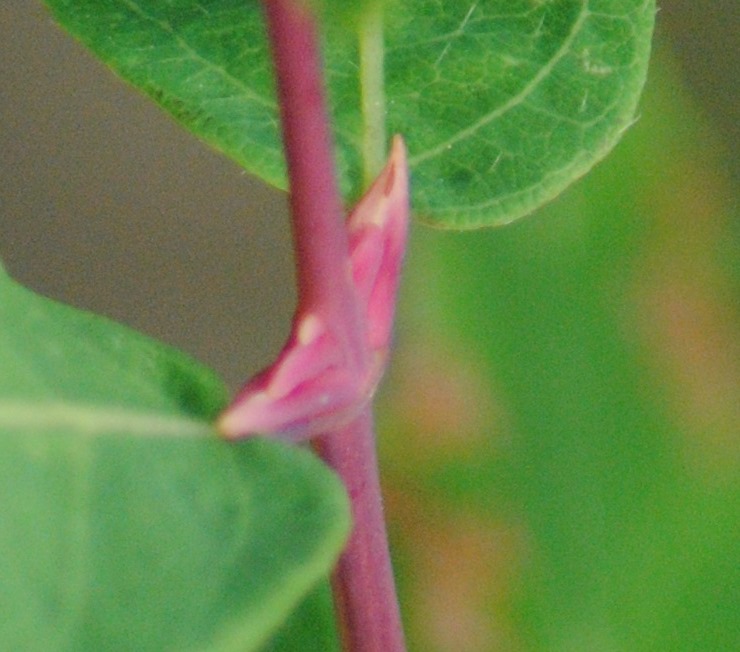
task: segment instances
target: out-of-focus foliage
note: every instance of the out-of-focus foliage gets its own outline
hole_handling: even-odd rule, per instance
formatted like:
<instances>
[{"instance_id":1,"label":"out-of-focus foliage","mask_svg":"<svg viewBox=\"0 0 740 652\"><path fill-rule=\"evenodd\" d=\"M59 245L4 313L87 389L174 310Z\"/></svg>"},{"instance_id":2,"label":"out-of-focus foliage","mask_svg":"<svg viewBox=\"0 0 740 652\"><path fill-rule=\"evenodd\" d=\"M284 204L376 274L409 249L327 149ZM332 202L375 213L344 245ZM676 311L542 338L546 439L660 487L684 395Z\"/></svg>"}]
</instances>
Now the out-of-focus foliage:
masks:
<instances>
[{"instance_id":1,"label":"out-of-focus foliage","mask_svg":"<svg viewBox=\"0 0 740 652\"><path fill-rule=\"evenodd\" d=\"M0 264L0 625L0 649L49 652L59 650L193 650L217 652L259 650L302 599L331 569L350 529L347 495L338 478L308 452L274 442L254 440L233 446L219 439L211 423L226 402L225 387L215 375L181 353L111 321L40 297L10 280ZM314 601L326 632L332 632L331 610Z\"/></svg>"},{"instance_id":2,"label":"out-of-focus foliage","mask_svg":"<svg viewBox=\"0 0 740 652\"><path fill-rule=\"evenodd\" d=\"M665 55L655 61L639 122L607 161L541 214L505 229L457 235L418 230L412 236L395 362L382 404L382 462L403 602L412 650L463 652L533 650L600 651L727 651L740 649L736 606L740 604L739 523L740 420L738 396L737 232L730 218L731 201L715 141L701 125Z\"/></svg>"}]
</instances>

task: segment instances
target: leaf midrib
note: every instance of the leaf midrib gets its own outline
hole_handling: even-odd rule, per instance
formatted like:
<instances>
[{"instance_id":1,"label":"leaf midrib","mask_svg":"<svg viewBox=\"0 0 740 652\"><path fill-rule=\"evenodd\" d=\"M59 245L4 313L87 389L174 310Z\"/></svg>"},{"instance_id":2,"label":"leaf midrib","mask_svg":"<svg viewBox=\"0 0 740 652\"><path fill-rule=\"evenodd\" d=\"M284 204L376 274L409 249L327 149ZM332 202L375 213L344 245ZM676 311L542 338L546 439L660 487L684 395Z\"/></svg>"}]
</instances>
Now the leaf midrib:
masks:
<instances>
[{"instance_id":1,"label":"leaf midrib","mask_svg":"<svg viewBox=\"0 0 740 652\"><path fill-rule=\"evenodd\" d=\"M165 437L184 438L207 437L215 438L215 430L210 423L192 418L159 414L121 407L106 407L74 402L10 400L0 400L0 432L28 431L69 432L91 435L100 435L111 434L141 437Z\"/></svg>"}]
</instances>

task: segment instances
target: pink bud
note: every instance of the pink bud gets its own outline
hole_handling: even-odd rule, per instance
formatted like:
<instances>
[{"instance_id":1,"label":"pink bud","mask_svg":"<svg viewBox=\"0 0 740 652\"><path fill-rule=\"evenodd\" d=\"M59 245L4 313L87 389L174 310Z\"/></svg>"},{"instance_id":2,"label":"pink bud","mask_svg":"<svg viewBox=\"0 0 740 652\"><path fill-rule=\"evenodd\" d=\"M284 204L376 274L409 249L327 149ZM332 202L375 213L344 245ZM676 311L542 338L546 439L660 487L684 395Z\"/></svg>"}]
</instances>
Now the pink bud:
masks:
<instances>
[{"instance_id":1,"label":"pink bud","mask_svg":"<svg viewBox=\"0 0 740 652\"><path fill-rule=\"evenodd\" d=\"M388 163L348 217L346 224L356 302L366 322L365 344L367 368L357 369L343 343L317 313L297 313L290 338L275 363L248 382L219 419L218 427L228 439L258 434L271 435L295 441L304 440L340 428L357 416L371 398L384 371L391 337L397 290L408 229L408 176L405 149L401 137L395 136Z\"/></svg>"},{"instance_id":2,"label":"pink bud","mask_svg":"<svg viewBox=\"0 0 740 652\"><path fill-rule=\"evenodd\" d=\"M408 173L404 146L400 135L393 139L391 153L387 165L352 212L347 220L354 283L360 299L366 308L368 324L368 342L371 350L376 351L387 349L391 338L397 291L407 236L409 207L408 190Z\"/></svg>"}]
</instances>

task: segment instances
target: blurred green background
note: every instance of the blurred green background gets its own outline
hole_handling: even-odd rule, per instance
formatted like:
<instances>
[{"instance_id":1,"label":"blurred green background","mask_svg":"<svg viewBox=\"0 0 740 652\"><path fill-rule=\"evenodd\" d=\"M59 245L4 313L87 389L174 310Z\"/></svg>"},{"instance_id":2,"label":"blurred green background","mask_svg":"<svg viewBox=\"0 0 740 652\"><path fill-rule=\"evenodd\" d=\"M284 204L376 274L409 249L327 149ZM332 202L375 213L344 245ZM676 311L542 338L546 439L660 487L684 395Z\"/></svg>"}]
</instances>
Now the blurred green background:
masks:
<instances>
[{"instance_id":1,"label":"blurred green background","mask_svg":"<svg viewBox=\"0 0 740 652\"><path fill-rule=\"evenodd\" d=\"M553 204L530 218L500 230L458 234L414 228L406 273L394 363L380 400L381 453L389 518L411 649L425 651L531 650L600 652L654 650L734 651L740 649L740 482L739 230L735 187L740 176L738 161L737 30L740 3L666 0L658 17L656 52L639 121L610 158ZM113 317L183 348L221 371L233 386L270 360L287 334L293 303L291 255L284 197L241 174L231 163L210 152L128 89L54 26L38 3L4 3L0 8L0 254L15 277L46 294Z\"/></svg>"}]
</instances>

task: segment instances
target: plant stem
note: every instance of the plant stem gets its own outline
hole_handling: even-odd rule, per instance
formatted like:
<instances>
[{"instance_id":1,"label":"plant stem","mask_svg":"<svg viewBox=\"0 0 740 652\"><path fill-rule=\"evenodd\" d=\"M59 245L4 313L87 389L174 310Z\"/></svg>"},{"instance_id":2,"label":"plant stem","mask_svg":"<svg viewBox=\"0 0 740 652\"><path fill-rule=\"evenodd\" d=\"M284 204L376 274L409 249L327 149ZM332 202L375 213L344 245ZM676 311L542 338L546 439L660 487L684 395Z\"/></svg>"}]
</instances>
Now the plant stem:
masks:
<instances>
[{"instance_id":1,"label":"plant stem","mask_svg":"<svg viewBox=\"0 0 740 652\"><path fill-rule=\"evenodd\" d=\"M367 188L381 170L385 160L386 150L385 112L386 108L384 90L384 47L382 2L376 2L362 16L359 28L359 50L361 99L363 122L363 141L362 146L364 183Z\"/></svg>"},{"instance_id":2,"label":"plant stem","mask_svg":"<svg viewBox=\"0 0 740 652\"><path fill-rule=\"evenodd\" d=\"M264 0L272 49L282 121L283 140L290 185L290 204L296 261L299 312L317 314L332 327L332 331L361 366L364 361L365 347L362 341L361 316L356 304L351 278L348 239L343 222L343 208L335 174L332 139L325 105L322 70L314 22L303 2L294 0Z\"/></svg>"},{"instance_id":3,"label":"plant stem","mask_svg":"<svg viewBox=\"0 0 740 652\"><path fill-rule=\"evenodd\" d=\"M264 0L275 65L290 185L292 226L295 243L300 312L314 311L324 318L334 334L345 342L362 363L357 369L367 369L367 358L370 354L365 339L364 312L360 308L352 282L348 240L344 225L341 199L335 177L332 141L324 98L321 65L314 22L303 1L295 0ZM315 447L319 454L343 479L351 500L354 525L348 544L339 561L332 580L343 645L346 652L402 652L405 648L388 549L382 506L371 414L369 406L351 424L336 432L327 433L316 440Z\"/></svg>"},{"instance_id":4,"label":"plant stem","mask_svg":"<svg viewBox=\"0 0 740 652\"><path fill-rule=\"evenodd\" d=\"M402 652L405 648L404 637L396 595L383 511L371 411L368 407L358 418L341 432L317 439L314 446L320 455L341 477L349 494L353 510L354 529L332 577L334 596L339 622L343 650L354 652Z\"/></svg>"}]
</instances>

